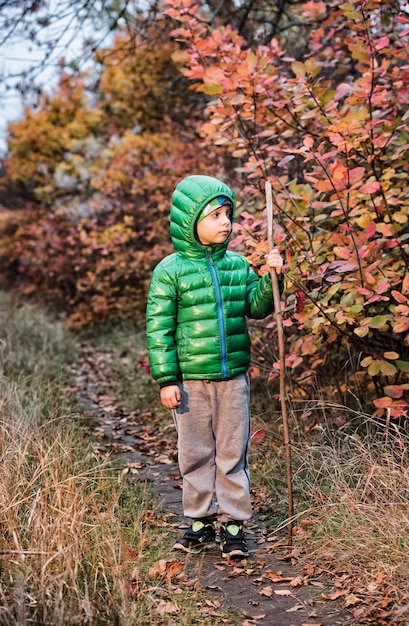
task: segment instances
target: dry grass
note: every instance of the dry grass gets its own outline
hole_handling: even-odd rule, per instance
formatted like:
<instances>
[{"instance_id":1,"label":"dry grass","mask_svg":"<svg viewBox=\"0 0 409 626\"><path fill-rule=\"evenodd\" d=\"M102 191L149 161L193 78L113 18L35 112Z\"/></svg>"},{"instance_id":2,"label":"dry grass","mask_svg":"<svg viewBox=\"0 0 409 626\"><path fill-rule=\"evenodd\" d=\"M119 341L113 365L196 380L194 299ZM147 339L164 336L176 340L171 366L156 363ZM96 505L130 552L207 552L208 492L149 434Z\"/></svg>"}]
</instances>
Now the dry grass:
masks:
<instances>
[{"instance_id":1,"label":"dry grass","mask_svg":"<svg viewBox=\"0 0 409 626\"><path fill-rule=\"evenodd\" d=\"M341 429L325 435L321 441L297 448L300 484L300 493L311 508L317 519L310 531L309 549L315 558L333 559L338 568L353 576L357 582L355 591L369 597L383 594L387 590L398 603L408 602L407 581L409 546L409 465L408 461L409 439L404 431L395 426L387 428L366 415L360 415L360 424L353 429L347 425Z\"/></svg>"},{"instance_id":2,"label":"dry grass","mask_svg":"<svg viewBox=\"0 0 409 626\"><path fill-rule=\"evenodd\" d=\"M61 388L66 375L64 369L75 352L71 341L60 326L51 324L42 313L31 308L11 309L3 298L0 306L1 334L0 417L0 454L2 462L2 478L0 484L1 535L0 622L4 624L62 624L95 623L126 611L126 602L123 581L115 576L123 567L123 535L117 509L123 490L117 486L117 479L107 464L93 457L91 445L81 435L77 416L65 398ZM144 510L139 496L130 532L136 545L143 546L140 532Z\"/></svg>"},{"instance_id":3,"label":"dry grass","mask_svg":"<svg viewBox=\"0 0 409 626\"><path fill-rule=\"evenodd\" d=\"M294 428L293 458L293 481L297 518L295 522L295 544L306 550L305 560L331 570L338 578L343 577L344 587L370 606L381 605L387 596L401 608L394 612L396 623L406 623L409 616L408 604L407 575L409 562L409 438L403 427L375 420L367 415L349 411L346 407L335 407L319 401L315 410L309 406L309 422L299 417ZM256 483L268 493L278 492L279 514L276 518L276 527L283 523L286 512L285 485L282 480L285 475L283 452L270 430L270 438L264 449L256 453ZM342 416L344 424L336 427L329 417ZM310 430L314 414L317 418L317 424ZM281 477L280 485L275 479L276 475ZM270 455L265 449L270 445Z\"/></svg>"},{"instance_id":4,"label":"dry grass","mask_svg":"<svg viewBox=\"0 0 409 626\"><path fill-rule=\"evenodd\" d=\"M96 503L104 488L109 488L103 469L96 464L90 469L85 462L78 461L78 449L73 447L73 436L63 423L71 417L55 410L38 424L37 418L47 414L51 406L44 406L44 398L31 397L29 402L21 397L22 387L2 381L0 388L1 397L0 448L3 469L0 496L2 536L1 547L2 573L2 592L1 605L2 623L26 624L32 619L45 623L71 623L71 617L83 617L85 623L97 613L98 598L107 588L104 563L115 555L107 555L114 544L109 520L101 515Z\"/></svg>"},{"instance_id":5,"label":"dry grass","mask_svg":"<svg viewBox=\"0 0 409 626\"><path fill-rule=\"evenodd\" d=\"M76 351L73 341L60 325L50 322L42 312L31 307L13 308L0 293L0 453L2 473L0 487L0 620L1 626L56 625L174 625L213 624L213 617L204 615L199 592L191 588L179 589L160 577L152 581L149 570L162 559L169 558L169 538L164 527L158 521L160 514L152 504L152 498L143 484L130 483L122 472L122 467L95 455L84 418L70 402L64 389L69 383L69 368Z\"/></svg>"}]
</instances>

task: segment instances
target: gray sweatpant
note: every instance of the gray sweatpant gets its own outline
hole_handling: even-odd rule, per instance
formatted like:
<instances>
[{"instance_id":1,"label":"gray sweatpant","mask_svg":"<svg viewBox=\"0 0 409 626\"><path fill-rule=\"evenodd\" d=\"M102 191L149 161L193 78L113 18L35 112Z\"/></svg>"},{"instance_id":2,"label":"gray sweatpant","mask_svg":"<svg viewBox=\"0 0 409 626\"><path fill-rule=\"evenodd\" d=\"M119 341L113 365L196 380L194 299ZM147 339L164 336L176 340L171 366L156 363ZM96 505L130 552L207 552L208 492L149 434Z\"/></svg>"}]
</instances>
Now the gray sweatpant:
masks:
<instances>
[{"instance_id":1,"label":"gray sweatpant","mask_svg":"<svg viewBox=\"0 0 409 626\"><path fill-rule=\"evenodd\" d=\"M181 392L181 406L173 412L178 435L178 456L180 472L183 478L183 506L185 516L195 519L218 514L220 522L231 519L243 521L251 518L252 514L248 457L250 442L250 383L248 374L242 374L230 380L222 381L202 381L187 380L180 384Z\"/></svg>"}]
</instances>

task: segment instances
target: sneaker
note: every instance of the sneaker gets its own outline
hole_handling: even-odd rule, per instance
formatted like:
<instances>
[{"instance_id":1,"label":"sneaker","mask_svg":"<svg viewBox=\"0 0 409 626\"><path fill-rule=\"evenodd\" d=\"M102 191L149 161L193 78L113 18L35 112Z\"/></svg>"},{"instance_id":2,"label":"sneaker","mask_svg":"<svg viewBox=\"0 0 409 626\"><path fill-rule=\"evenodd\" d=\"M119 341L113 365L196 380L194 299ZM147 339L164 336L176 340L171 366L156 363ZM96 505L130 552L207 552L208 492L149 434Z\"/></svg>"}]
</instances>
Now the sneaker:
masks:
<instances>
[{"instance_id":1,"label":"sneaker","mask_svg":"<svg viewBox=\"0 0 409 626\"><path fill-rule=\"evenodd\" d=\"M192 524L181 539L180 539L174 544L173 548L177 550L181 550L188 553L199 553L203 550L211 548L216 546L215 523L205 518L200 519L194 520Z\"/></svg>"},{"instance_id":2,"label":"sneaker","mask_svg":"<svg viewBox=\"0 0 409 626\"><path fill-rule=\"evenodd\" d=\"M247 557L249 553L243 529L243 523L241 522L232 520L226 523L222 523L220 529L220 545L223 557L239 556L243 557Z\"/></svg>"}]
</instances>

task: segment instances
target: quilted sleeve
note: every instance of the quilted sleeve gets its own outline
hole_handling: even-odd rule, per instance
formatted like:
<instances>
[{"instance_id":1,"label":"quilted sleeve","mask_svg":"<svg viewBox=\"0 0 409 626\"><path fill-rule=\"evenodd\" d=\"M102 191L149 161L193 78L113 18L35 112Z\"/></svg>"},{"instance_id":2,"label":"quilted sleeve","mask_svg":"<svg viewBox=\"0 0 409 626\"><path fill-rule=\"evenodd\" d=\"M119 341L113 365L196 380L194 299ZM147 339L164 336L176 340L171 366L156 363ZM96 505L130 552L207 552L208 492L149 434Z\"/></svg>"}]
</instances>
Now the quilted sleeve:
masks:
<instances>
[{"instance_id":1,"label":"quilted sleeve","mask_svg":"<svg viewBox=\"0 0 409 626\"><path fill-rule=\"evenodd\" d=\"M273 302L272 284L270 274L264 274L261 278L249 267L249 270L247 280L247 316L256 319L262 319L271 313L274 309ZM278 279L279 290L281 295L284 289L284 277L282 273Z\"/></svg>"},{"instance_id":2,"label":"quilted sleeve","mask_svg":"<svg viewBox=\"0 0 409 626\"><path fill-rule=\"evenodd\" d=\"M170 272L168 267L169 263L167 258L156 267L153 273L148 295L147 309L146 313L147 323L146 329L149 360L152 376L159 384L175 382L181 379L175 339L177 312L177 289L174 275Z\"/></svg>"}]
</instances>

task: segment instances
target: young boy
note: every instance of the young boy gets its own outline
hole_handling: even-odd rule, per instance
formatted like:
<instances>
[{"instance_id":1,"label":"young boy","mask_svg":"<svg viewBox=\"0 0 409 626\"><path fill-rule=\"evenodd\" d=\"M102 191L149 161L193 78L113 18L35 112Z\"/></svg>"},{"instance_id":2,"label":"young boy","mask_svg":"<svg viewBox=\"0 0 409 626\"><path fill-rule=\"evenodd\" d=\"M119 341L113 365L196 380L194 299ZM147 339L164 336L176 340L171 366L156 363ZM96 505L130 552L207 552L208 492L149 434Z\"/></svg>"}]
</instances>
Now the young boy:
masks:
<instances>
[{"instance_id":1,"label":"young boy","mask_svg":"<svg viewBox=\"0 0 409 626\"><path fill-rule=\"evenodd\" d=\"M183 478L183 504L185 516L192 518L192 525L173 547L186 552L197 552L215 545L215 520L220 521L220 546L224 557L249 555L242 523L252 517L248 457L250 441L249 378L247 372L250 362L250 341L245 317L261 319L271 313L273 306L271 278L267 273L260 279L243 256L227 249L236 203L231 189L221 181L208 176L192 175L182 180L173 192L170 216L170 233L176 252L164 258L154 270L149 292L147 311L147 338L151 373L160 386L160 394L163 405L172 410L178 434L178 455L180 471ZM281 292L283 288L282 258L275 248L265 257L268 268L277 272Z\"/></svg>"}]
</instances>

